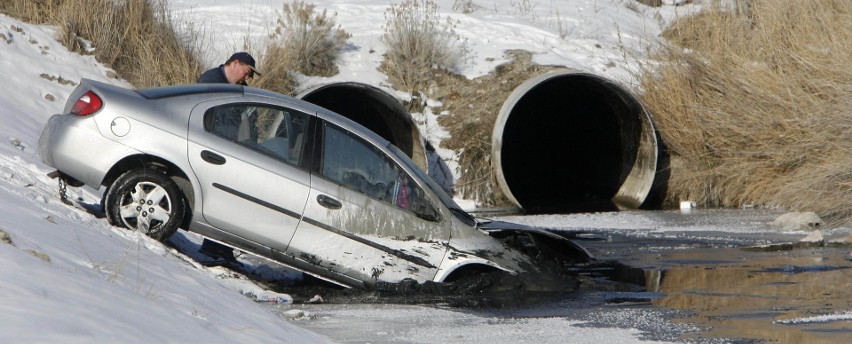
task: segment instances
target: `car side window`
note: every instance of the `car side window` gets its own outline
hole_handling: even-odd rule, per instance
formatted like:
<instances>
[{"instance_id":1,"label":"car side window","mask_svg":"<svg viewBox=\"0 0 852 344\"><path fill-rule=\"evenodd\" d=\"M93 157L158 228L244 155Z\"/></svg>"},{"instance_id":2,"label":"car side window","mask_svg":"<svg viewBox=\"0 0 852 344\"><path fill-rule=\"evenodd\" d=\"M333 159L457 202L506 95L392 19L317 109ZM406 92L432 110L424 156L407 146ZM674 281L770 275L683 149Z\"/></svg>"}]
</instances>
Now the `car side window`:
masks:
<instances>
[{"instance_id":1,"label":"car side window","mask_svg":"<svg viewBox=\"0 0 852 344\"><path fill-rule=\"evenodd\" d=\"M323 141L323 158L320 171L322 175L347 187L367 195L372 198L412 212L422 218L433 221L437 219L437 212L426 198L424 192L400 166L382 152L363 140L334 125L326 124L324 128Z\"/></svg>"},{"instance_id":2,"label":"car side window","mask_svg":"<svg viewBox=\"0 0 852 344\"><path fill-rule=\"evenodd\" d=\"M258 151L297 166L302 156L302 150L304 143L304 135L307 129L308 115L291 109L255 104L226 104L209 109L205 114L205 129L209 132L228 140Z\"/></svg>"}]
</instances>

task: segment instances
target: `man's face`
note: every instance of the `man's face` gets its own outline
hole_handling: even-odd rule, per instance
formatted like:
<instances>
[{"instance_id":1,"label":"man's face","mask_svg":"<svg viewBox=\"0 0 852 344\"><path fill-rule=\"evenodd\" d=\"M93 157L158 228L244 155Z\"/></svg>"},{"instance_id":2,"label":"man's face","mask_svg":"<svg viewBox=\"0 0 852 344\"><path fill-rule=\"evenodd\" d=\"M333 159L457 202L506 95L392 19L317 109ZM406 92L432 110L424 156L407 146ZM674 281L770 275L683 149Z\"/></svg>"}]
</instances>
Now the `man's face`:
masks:
<instances>
[{"instance_id":1,"label":"man's face","mask_svg":"<svg viewBox=\"0 0 852 344\"><path fill-rule=\"evenodd\" d=\"M230 84L245 84L247 80L251 79L254 73L251 66L242 63L236 60L229 63L226 67L226 76Z\"/></svg>"}]
</instances>

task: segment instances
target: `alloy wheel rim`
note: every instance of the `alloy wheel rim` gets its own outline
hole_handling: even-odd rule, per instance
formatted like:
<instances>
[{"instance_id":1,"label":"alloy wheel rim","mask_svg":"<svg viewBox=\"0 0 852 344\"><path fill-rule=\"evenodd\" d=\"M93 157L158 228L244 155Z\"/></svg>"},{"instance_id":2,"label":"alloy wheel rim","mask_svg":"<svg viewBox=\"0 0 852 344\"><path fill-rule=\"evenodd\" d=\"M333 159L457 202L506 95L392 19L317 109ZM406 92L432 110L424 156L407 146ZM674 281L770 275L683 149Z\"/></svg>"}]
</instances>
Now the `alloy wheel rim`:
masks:
<instances>
[{"instance_id":1,"label":"alloy wheel rim","mask_svg":"<svg viewBox=\"0 0 852 344\"><path fill-rule=\"evenodd\" d=\"M155 183L149 182L139 182L130 190L123 195L120 204L120 217L125 226L132 229L140 231L146 234L150 234L158 232L171 218L172 206L172 201L165 189L161 186Z\"/></svg>"}]
</instances>

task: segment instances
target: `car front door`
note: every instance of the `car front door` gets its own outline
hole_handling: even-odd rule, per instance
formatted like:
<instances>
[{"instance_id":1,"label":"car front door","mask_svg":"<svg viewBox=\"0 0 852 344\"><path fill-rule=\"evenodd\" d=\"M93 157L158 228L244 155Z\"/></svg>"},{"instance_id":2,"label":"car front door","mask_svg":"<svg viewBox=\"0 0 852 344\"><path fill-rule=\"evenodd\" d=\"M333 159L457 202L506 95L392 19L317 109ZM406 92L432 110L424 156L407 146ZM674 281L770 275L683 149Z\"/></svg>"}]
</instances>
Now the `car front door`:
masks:
<instances>
[{"instance_id":1,"label":"car front door","mask_svg":"<svg viewBox=\"0 0 852 344\"><path fill-rule=\"evenodd\" d=\"M309 192L310 177L308 171L300 166L303 162L302 147L310 115L284 107L253 103L224 103L220 101L198 105L191 114L188 138L188 159L201 188L202 205L201 214L208 224L222 231L282 252L286 249L299 223Z\"/></svg>"},{"instance_id":2,"label":"car front door","mask_svg":"<svg viewBox=\"0 0 852 344\"><path fill-rule=\"evenodd\" d=\"M421 282L433 279L444 256L450 235L448 217L441 215L421 186L398 164L383 151L343 128L325 122L318 124L321 144L317 148L317 160L312 168L311 187L303 218L287 253L325 269L337 272L362 282L395 282L410 278Z\"/></svg>"}]
</instances>

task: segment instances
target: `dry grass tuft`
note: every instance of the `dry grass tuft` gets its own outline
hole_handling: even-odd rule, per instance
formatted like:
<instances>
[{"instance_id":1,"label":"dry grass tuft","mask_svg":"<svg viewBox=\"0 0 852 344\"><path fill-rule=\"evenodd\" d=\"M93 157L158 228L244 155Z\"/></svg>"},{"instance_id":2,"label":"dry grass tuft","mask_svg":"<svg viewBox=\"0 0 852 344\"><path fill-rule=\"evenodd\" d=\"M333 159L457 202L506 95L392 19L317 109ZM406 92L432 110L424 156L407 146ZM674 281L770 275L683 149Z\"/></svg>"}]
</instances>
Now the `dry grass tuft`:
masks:
<instances>
[{"instance_id":1,"label":"dry grass tuft","mask_svg":"<svg viewBox=\"0 0 852 344\"><path fill-rule=\"evenodd\" d=\"M56 25L59 29L59 39L71 50L95 55L97 60L112 67L118 74L136 87L147 87L194 82L202 70L198 50L191 42L198 41L195 32L185 30L182 38L169 13L166 0L129 0L125 1L105 0L9 0L2 7L9 14L28 21Z\"/></svg>"},{"instance_id":2,"label":"dry grass tuft","mask_svg":"<svg viewBox=\"0 0 852 344\"><path fill-rule=\"evenodd\" d=\"M433 69L442 69L453 70L461 63L467 54L466 43L453 31L456 23L449 19L442 20L438 12L438 6L432 0L407 0L399 4L391 5L385 13L386 22L382 39L387 48L384 61L380 68L397 88L412 91L421 91L428 82Z\"/></svg>"},{"instance_id":3,"label":"dry grass tuft","mask_svg":"<svg viewBox=\"0 0 852 344\"><path fill-rule=\"evenodd\" d=\"M265 66L269 66L286 63L288 68L309 76L331 76L338 73L336 61L351 35L335 24L335 15L329 15L325 9L320 14L315 11L316 6L299 0L283 4L282 16L278 20L278 25L266 46L269 51Z\"/></svg>"},{"instance_id":4,"label":"dry grass tuft","mask_svg":"<svg viewBox=\"0 0 852 344\"><path fill-rule=\"evenodd\" d=\"M711 206L769 205L804 211L815 211L835 225L852 221L852 72L852 2L845 0L798 1L794 0L753 0L744 8L727 9L713 5L698 15L682 19L666 32L666 36L673 45L661 49L662 66L649 67L643 76L644 102L654 115L660 133L671 154L672 169L668 197L670 201L689 199Z\"/></svg>"},{"instance_id":5,"label":"dry grass tuft","mask_svg":"<svg viewBox=\"0 0 852 344\"><path fill-rule=\"evenodd\" d=\"M315 5L306 3L302 1L295 1L283 5L281 16L277 21L278 25L267 41L260 56L260 63L263 67L263 76L252 82L252 86L267 89L284 94L293 95L298 85L296 78L291 72L296 71L309 76L331 76L338 73L336 62L348 39L352 36L335 24L335 18L324 10L318 15L315 11Z\"/></svg>"},{"instance_id":6,"label":"dry grass tuft","mask_svg":"<svg viewBox=\"0 0 852 344\"><path fill-rule=\"evenodd\" d=\"M0 2L0 12L4 13L28 22L39 23L37 24L51 23L50 18L56 14L62 2L61 0L4 0Z\"/></svg>"},{"instance_id":7,"label":"dry grass tuft","mask_svg":"<svg viewBox=\"0 0 852 344\"><path fill-rule=\"evenodd\" d=\"M458 11L462 13L468 14L472 13L477 9L477 5L471 0L454 0L452 7L453 11Z\"/></svg>"}]
</instances>

